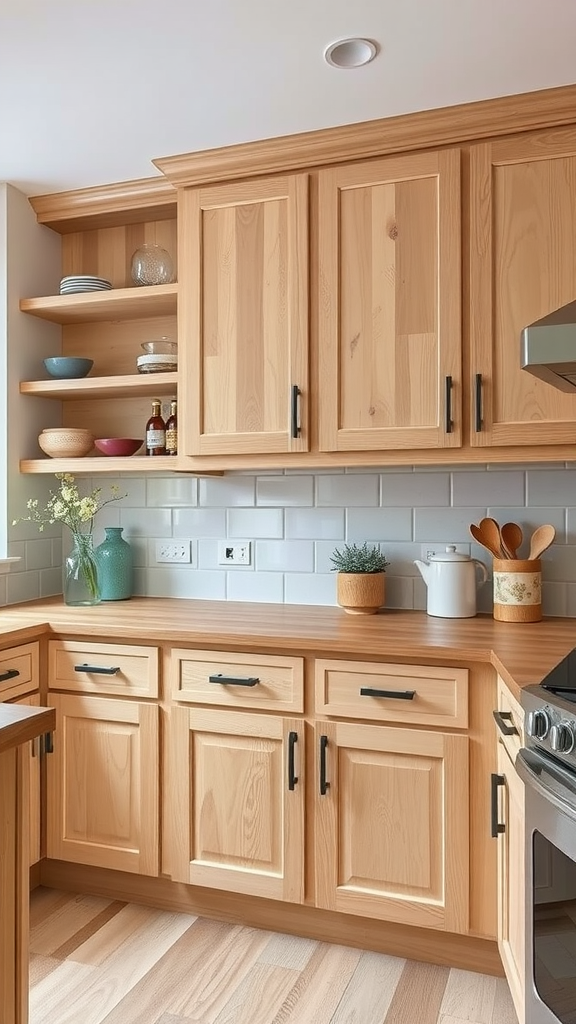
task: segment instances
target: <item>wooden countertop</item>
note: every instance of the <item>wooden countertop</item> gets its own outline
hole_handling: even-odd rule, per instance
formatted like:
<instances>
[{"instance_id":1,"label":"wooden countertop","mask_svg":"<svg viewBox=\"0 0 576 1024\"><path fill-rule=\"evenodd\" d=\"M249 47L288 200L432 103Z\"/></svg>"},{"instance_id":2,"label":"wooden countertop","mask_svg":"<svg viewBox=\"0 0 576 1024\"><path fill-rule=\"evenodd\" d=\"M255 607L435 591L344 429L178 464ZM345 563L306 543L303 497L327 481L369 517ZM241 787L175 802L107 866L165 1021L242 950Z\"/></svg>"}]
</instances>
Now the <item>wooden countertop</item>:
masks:
<instances>
[{"instance_id":1,"label":"wooden countertop","mask_svg":"<svg viewBox=\"0 0 576 1024\"><path fill-rule=\"evenodd\" d=\"M40 735L51 731L55 728L56 720L56 713L54 708L38 708L12 704L0 703L0 754Z\"/></svg>"},{"instance_id":2,"label":"wooden countertop","mask_svg":"<svg viewBox=\"0 0 576 1024\"><path fill-rule=\"evenodd\" d=\"M94 607L69 607L59 597L2 608L0 642L5 647L12 622L19 635L27 626L61 635L79 635L101 639L140 642L165 642L228 649L257 649L316 654L335 657L354 656L396 658L408 661L442 660L491 663L517 696L523 686L541 680L576 644L576 619L549 618L539 623L502 623L482 615L469 619L439 619L422 612L384 609L374 616L350 616L338 607L209 601L167 598L135 598L119 602L106 602Z\"/></svg>"}]
</instances>

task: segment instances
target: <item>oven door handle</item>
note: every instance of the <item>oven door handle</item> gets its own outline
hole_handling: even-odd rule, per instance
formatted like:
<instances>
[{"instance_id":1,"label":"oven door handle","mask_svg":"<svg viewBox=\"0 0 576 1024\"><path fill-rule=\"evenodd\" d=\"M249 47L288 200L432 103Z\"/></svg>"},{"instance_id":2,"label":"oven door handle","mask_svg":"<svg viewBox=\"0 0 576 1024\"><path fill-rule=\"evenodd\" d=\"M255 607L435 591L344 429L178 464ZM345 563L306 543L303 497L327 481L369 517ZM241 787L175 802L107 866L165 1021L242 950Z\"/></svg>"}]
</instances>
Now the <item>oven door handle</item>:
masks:
<instances>
[{"instance_id":1,"label":"oven door handle","mask_svg":"<svg viewBox=\"0 0 576 1024\"><path fill-rule=\"evenodd\" d=\"M522 747L516 755L515 766L517 773L523 782L528 785L556 808L576 823L576 787L574 778L571 774L552 762L547 758L531 750ZM546 773L555 784L554 788L542 780Z\"/></svg>"}]
</instances>

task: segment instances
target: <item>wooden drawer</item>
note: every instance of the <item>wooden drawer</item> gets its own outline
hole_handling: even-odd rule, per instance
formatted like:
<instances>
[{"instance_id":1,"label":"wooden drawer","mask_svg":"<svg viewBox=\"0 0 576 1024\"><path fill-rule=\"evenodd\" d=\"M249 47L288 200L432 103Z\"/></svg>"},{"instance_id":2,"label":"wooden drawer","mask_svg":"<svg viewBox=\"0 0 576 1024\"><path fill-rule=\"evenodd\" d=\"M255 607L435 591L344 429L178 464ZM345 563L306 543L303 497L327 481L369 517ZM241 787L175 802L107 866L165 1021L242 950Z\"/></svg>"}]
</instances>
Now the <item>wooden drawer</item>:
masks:
<instances>
[{"instance_id":1,"label":"wooden drawer","mask_svg":"<svg viewBox=\"0 0 576 1024\"><path fill-rule=\"evenodd\" d=\"M456 668L328 660L317 660L315 664L316 713L327 715L368 720L466 728L468 723L468 670ZM394 697L395 693L401 694L414 693L412 698Z\"/></svg>"},{"instance_id":2,"label":"wooden drawer","mask_svg":"<svg viewBox=\"0 0 576 1024\"><path fill-rule=\"evenodd\" d=\"M0 701L4 701L39 688L39 642L34 642L29 644L19 646L0 651Z\"/></svg>"},{"instance_id":3,"label":"wooden drawer","mask_svg":"<svg viewBox=\"0 0 576 1024\"><path fill-rule=\"evenodd\" d=\"M498 739L503 745L513 763L520 747L524 745L524 712L520 704L500 677L498 677L497 688L497 709L498 717L496 721ZM506 732L512 728L515 732Z\"/></svg>"},{"instance_id":4,"label":"wooden drawer","mask_svg":"<svg viewBox=\"0 0 576 1024\"><path fill-rule=\"evenodd\" d=\"M97 643L78 641L59 641L49 641L49 688L84 693L98 693L122 696L158 697L159 687L159 650L154 647Z\"/></svg>"},{"instance_id":5,"label":"wooden drawer","mask_svg":"<svg viewBox=\"0 0 576 1024\"><path fill-rule=\"evenodd\" d=\"M303 711L304 694L303 685L303 659L268 655L249 655L201 650L171 649L169 670L170 688L173 699L183 702L215 705L240 708Z\"/></svg>"}]
</instances>

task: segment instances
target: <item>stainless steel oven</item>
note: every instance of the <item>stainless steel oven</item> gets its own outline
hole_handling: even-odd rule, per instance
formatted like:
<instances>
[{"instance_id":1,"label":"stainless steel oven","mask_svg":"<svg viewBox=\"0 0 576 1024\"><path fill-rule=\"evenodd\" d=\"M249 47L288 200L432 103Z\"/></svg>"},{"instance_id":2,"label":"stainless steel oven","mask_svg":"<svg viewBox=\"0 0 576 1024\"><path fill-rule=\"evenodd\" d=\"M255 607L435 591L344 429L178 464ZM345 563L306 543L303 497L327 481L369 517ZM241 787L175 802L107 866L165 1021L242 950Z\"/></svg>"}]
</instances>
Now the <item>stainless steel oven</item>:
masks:
<instances>
[{"instance_id":1,"label":"stainless steel oven","mask_svg":"<svg viewBox=\"0 0 576 1024\"><path fill-rule=\"evenodd\" d=\"M525 1024L576 1024L576 650L567 658L540 684L526 688L522 695L522 704L526 712L526 746L517 753L516 768L525 785L526 951L526 1005Z\"/></svg>"}]
</instances>

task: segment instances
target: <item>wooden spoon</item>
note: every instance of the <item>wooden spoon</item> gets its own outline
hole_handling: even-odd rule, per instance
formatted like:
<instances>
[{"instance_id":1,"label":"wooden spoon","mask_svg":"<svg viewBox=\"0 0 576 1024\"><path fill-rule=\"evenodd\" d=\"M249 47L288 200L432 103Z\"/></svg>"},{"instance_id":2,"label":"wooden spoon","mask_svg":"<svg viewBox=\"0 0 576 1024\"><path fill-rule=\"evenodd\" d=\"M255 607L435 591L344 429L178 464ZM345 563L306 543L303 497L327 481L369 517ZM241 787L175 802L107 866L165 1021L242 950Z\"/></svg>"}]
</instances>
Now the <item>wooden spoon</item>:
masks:
<instances>
[{"instance_id":1,"label":"wooden spoon","mask_svg":"<svg viewBox=\"0 0 576 1024\"><path fill-rule=\"evenodd\" d=\"M489 551L494 557L501 558L502 556L501 547L499 542L497 546L493 546L489 537L476 524L471 524L469 528L471 534L475 540Z\"/></svg>"},{"instance_id":2,"label":"wooden spoon","mask_svg":"<svg viewBox=\"0 0 576 1024\"><path fill-rule=\"evenodd\" d=\"M502 544L509 558L512 559L517 559L517 549L521 546L523 539L523 532L520 526L514 522L504 523L501 529L501 536Z\"/></svg>"},{"instance_id":3,"label":"wooden spoon","mask_svg":"<svg viewBox=\"0 0 576 1024\"><path fill-rule=\"evenodd\" d=\"M489 517L485 517L480 521L479 526L481 533L485 539L482 543L490 550L494 553L496 558L503 558L507 557L502 547L502 543L500 527L497 521Z\"/></svg>"},{"instance_id":4,"label":"wooden spoon","mask_svg":"<svg viewBox=\"0 0 576 1024\"><path fill-rule=\"evenodd\" d=\"M533 560L538 559L541 555L553 542L555 538L555 528L551 525L545 524L536 528L531 537L530 543L529 560Z\"/></svg>"}]
</instances>

